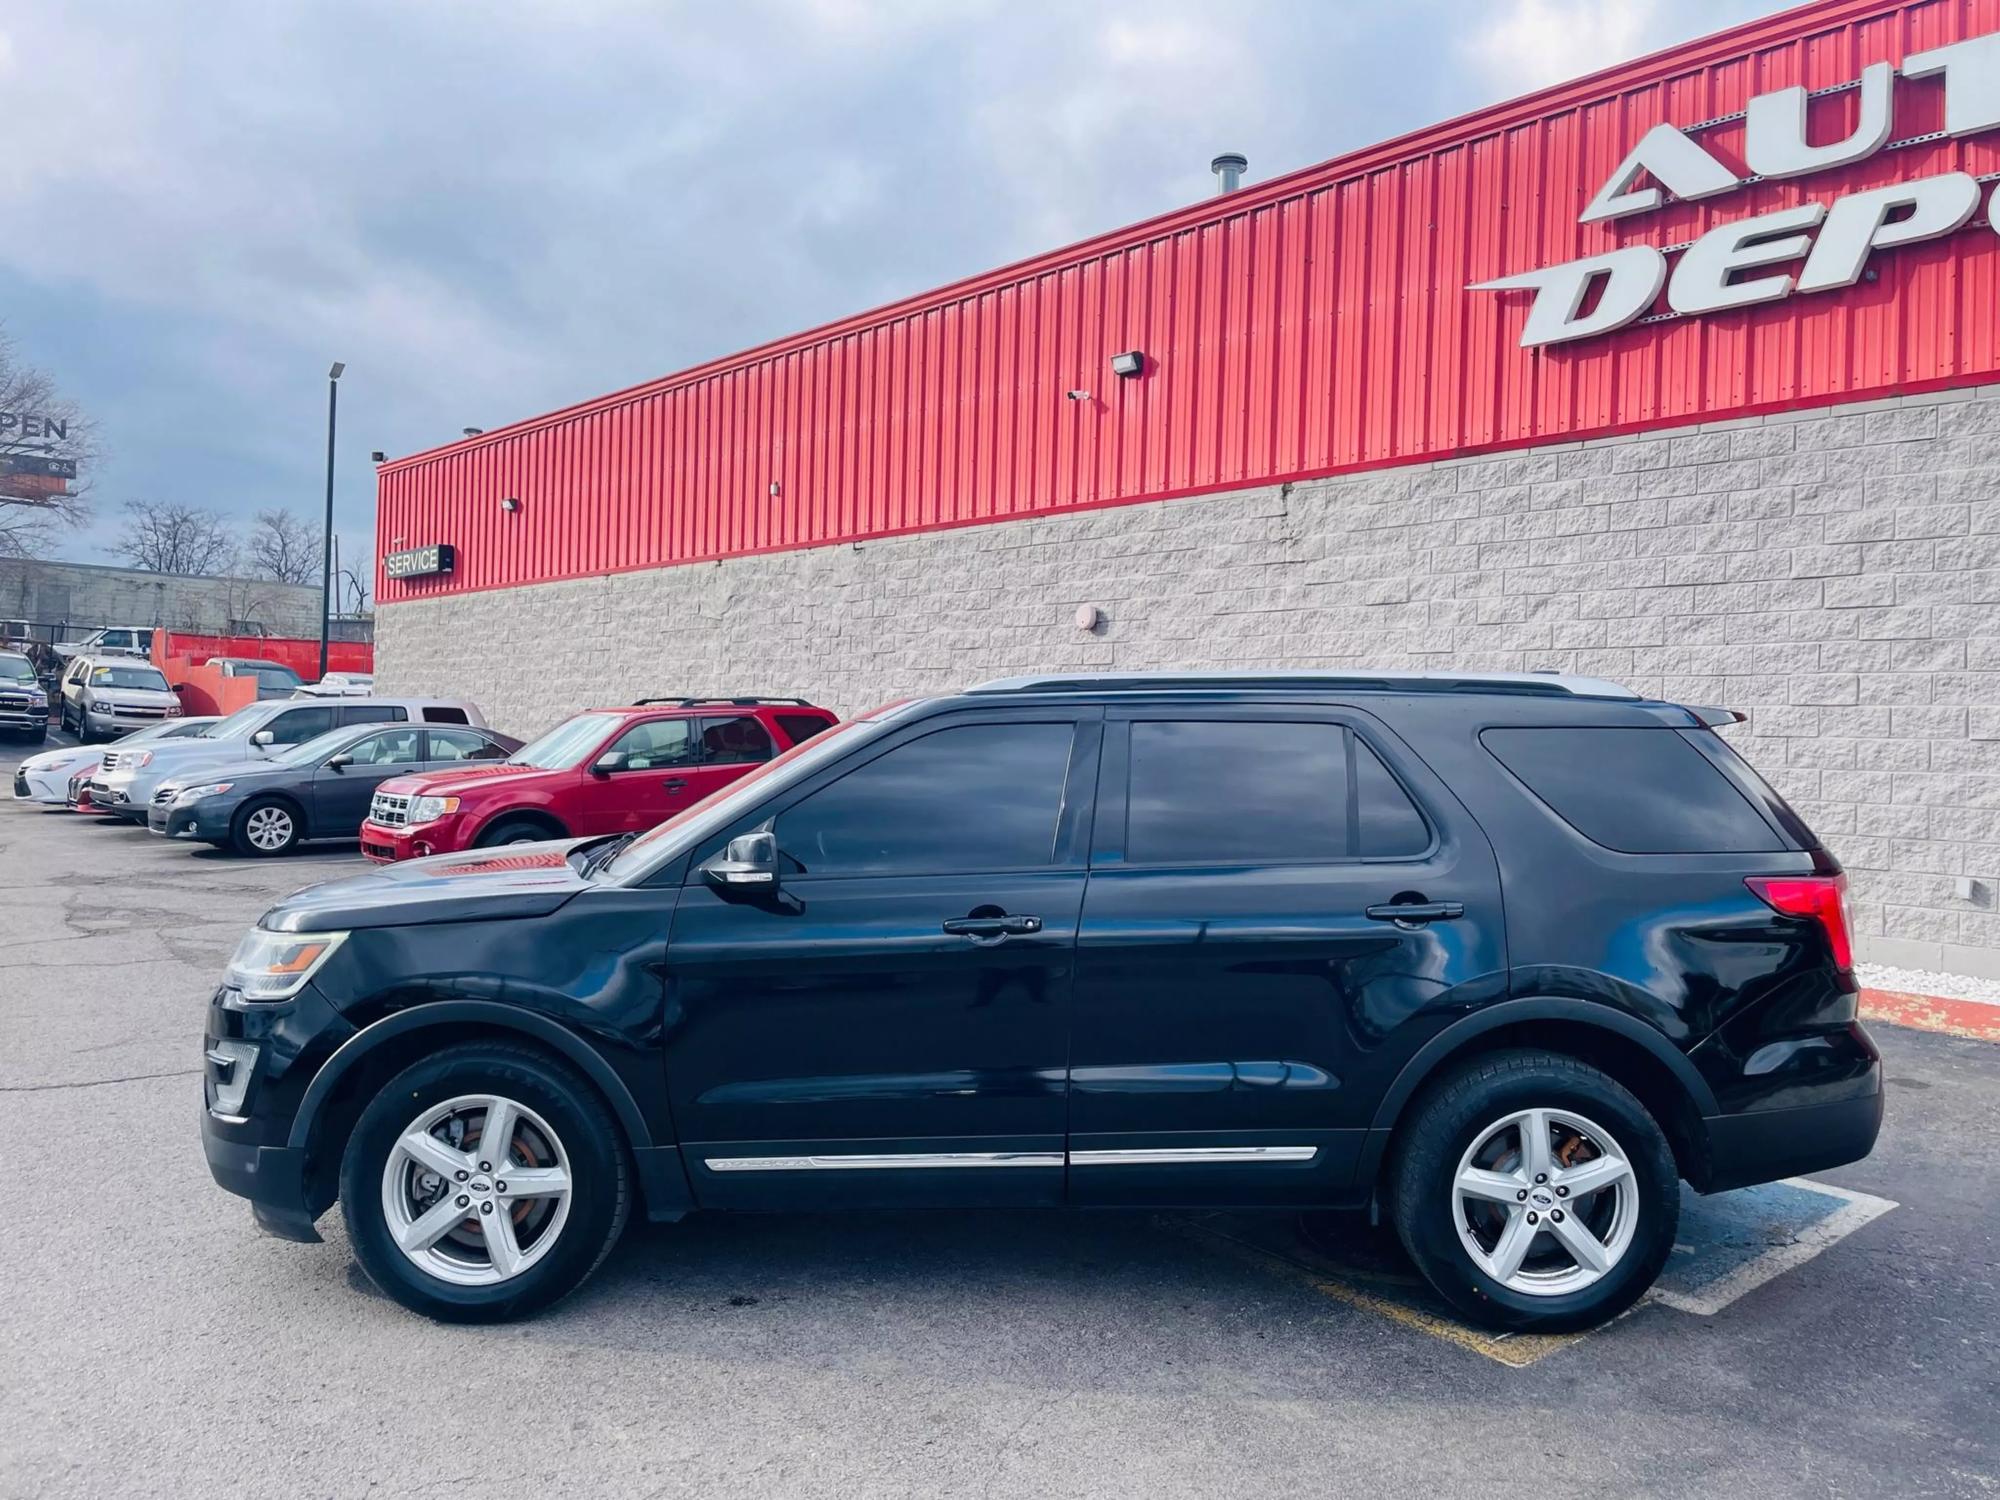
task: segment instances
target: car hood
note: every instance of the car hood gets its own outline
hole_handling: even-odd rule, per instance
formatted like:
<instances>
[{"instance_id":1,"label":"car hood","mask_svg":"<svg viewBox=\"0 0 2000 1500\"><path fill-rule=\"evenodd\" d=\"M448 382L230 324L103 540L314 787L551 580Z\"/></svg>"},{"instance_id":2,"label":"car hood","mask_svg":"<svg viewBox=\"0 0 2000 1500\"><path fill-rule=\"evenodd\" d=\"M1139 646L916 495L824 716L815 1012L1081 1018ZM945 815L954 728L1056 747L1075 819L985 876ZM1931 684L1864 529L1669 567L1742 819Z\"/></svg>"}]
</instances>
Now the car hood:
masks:
<instances>
[{"instance_id":1,"label":"car hood","mask_svg":"<svg viewBox=\"0 0 2000 1500\"><path fill-rule=\"evenodd\" d=\"M62 769L73 771L86 763L94 765L101 762L101 753L94 749L87 751L74 747L66 747L38 753L23 760L19 765L22 770L37 774L47 773Z\"/></svg>"},{"instance_id":2,"label":"car hood","mask_svg":"<svg viewBox=\"0 0 2000 1500\"><path fill-rule=\"evenodd\" d=\"M288 932L330 931L443 922L531 918L549 915L591 885L564 857L580 840L565 840L431 857L380 866L369 872L297 891L269 910L259 922L265 929Z\"/></svg>"},{"instance_id":3,"label":"car hood","mask_svg":"<svg viewBox=\"0 0 2000 1500\"><path fill-rule=\"evenodd\" d=\"M433 772L393 777L383 782L377 790L394 795L464 794L496 781L505 780L510 787L538 784L571 776L574 772L495 763L490 763L480 768L445 772Z\"/></svg>"}]
</instances>

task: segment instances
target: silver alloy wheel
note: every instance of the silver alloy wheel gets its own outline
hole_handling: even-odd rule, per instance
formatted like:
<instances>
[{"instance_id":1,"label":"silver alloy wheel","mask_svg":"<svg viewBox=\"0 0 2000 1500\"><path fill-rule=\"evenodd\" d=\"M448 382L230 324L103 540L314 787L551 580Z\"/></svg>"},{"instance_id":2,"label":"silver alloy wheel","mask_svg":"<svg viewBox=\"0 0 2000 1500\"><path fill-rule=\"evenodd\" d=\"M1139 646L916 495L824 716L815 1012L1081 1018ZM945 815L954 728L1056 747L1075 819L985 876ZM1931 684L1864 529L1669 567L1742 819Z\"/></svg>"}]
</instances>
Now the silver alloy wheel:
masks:
<instances>
[{"instance_id":1,"label":"silver alloy wheel","mask_svg":"<svg viewBox=\"0 0 2000 1500\"><path fill-rule=\"evenodd\" d=\"M382 1206L392 1239L412 1263L429 1274L461 1286L492 1286L523 1274L548 1254L566 1224L571 1198L570 1162L557 1135L538 1114L513 1100L493 1095L466 1095L433 1106L405 1127L383 1167Z\"/></svg>"},{"instance_id":2,"label":"silver alloy wheel","mask_svg":"<svg viewBox=\"0 0 2000 1500\"><path fill-rule=\"evenodd\" d=\"M269 852L280 850L292 841L294 826L292 816L281 807L268 806L253 810L245 822L245 835L254 847Z\"/></svg>"},{"instance_id":3,"label":"silver alloy wheel","mask_svg":"<svg viewBox=\"0 0 2000 1500\"><path fill-rule=\"evenodd\" d=\"M1482 1130L1460 1160L1452 1186L1451 1209L1463 1247L1482 1271L1510 1290L1529 1296L1554 1297L1581 1291L1598 1282L1619 1263L1634 1239L1639 1211L1638 1182L1628 1155L1607 1130L1580 1114L1560 1109L1532 1109L1513 1112Z\"/></svg>"}]
</instances>

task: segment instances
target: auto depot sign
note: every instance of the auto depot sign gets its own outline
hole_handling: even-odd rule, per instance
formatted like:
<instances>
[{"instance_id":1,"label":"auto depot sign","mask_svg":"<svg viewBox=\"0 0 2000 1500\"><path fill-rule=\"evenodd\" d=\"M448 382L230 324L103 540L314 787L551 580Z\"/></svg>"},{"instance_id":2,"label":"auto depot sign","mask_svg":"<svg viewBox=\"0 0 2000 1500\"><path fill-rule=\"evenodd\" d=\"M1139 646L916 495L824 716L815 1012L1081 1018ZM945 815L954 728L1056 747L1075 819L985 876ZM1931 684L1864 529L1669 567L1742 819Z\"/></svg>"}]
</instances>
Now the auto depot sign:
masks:
<instances>
[{"instance_id":1,"label":"auto depot sign","mask_svg":"<svg viewBox=\"0 0 2000 1500\"><path fill-rule=\"evenodd\" d=\"M1702 315L1849 287L1861 280L1873 252L1945 236L1965 226L1979 208L1983 184L1968 173L1954 170L1733 220L1709 230L1682 250L1670 273L1666 249L1640 244L1474 284L1471 290L1534 292L1519 344L1532 348L1611 333L1653 310L1663 289L1674 314ZM1760 181L1799 178L1862 161L1891 143L1896 78L1942 80L1946 139L2000 129L2000 32L1913 54L1898 69L1883 61L1869 65L1851 88L1858 96L1855 126L1845 140L1813 145L1807 131L1808 92L1796 86L1755 96L1743 112L1745 177L1673 124L1656 125L1641 138L1578 217L1585 224L1620 221L1658 210L1668 199L1702 201L1721 197ZM1987 222L2000 233L2000 195L1987 202Z\"/></svg>"}]
</instances>

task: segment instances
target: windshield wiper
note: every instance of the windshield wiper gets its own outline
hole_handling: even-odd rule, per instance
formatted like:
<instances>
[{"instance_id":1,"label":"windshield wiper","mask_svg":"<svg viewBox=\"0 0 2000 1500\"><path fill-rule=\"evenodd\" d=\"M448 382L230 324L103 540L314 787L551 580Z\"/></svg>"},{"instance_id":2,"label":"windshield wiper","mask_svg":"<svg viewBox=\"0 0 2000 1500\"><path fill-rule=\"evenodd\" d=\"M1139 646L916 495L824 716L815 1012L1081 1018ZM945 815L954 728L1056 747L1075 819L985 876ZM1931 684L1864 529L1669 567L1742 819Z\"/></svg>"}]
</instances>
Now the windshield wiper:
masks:
<instances>
[{"instance_id":1,"label":"windshield wiper","mask_svg":"<svg viewBox=\"0 0 2000 1500\"><path fill-rule=\"evenodd\" d=\"M605 865L639 836L635 831L622 834L588 851L580 868L580 874L587 878Z\"/></svg>"}]
</instances>

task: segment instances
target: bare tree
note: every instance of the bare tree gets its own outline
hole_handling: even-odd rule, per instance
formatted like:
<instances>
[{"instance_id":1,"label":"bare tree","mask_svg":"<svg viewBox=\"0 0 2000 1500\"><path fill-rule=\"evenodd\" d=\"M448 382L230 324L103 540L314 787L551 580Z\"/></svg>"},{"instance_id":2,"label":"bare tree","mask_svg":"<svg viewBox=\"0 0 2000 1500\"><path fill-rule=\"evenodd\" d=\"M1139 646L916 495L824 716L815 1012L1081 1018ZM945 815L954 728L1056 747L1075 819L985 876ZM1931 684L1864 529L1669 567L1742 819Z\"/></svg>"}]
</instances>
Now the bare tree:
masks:
<instances>
[{"instance_id":1,"label":"bare tree","mask_svg":"<svg viewBox=\"0 0 2000 1500\"><path fill-rule=\"evenodd\" d=\"M269 509L257 513L246 551L246 559L255 576L291 584L310 584L321 576L323 539L321 530L289 509Z\"/></svg>"},{"instance_id":2,"label":"bare tree","mask_svg":"<svg viewBox=\"0 0 2000 1500\"><path fill-rule=\"evenodd\" d=\"M132 566L149 571L176 574L228 574L235 569L239 546L225 519L216 512L182 504L135 500L125 504L126 526L113 549Z\"/></svg>"},{"instance_id":3,"label":"bare tree","mask_svg":"<svg viewBox=\"0 0 2000 1500\"><path fill-rule=\"evenodd\" d=\"M338 589L338 612L353 617L366 617L369 613L370 584L373 576L373 554L363 551L357 554L348 554L339 572Z\"/></svg>"},{"instance_id":4,"label":"bare tree","mask_svg":"<svg viewBox=\"0 0 2000 1500\"><path fill-rule=\"evenodd\" d=\"M22 363L4 328L0 328L0 412L6 419L0 427L0 473L19 465L28 466L49 459L74 461L78 477L59 481L42 474L3 474L8 482L0 485L0 557L38 557L63 529L83 525L89 518L89 475L97 453L93 426L74 400L62 394L49 374Z\"/></svg>"}]
</instances>

